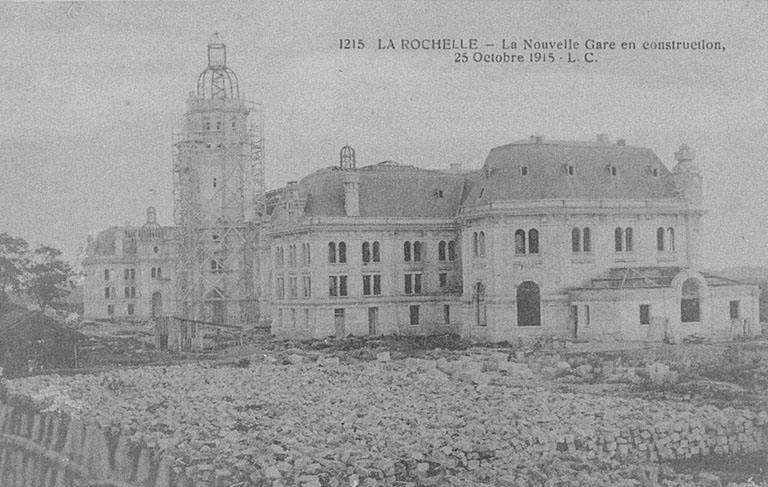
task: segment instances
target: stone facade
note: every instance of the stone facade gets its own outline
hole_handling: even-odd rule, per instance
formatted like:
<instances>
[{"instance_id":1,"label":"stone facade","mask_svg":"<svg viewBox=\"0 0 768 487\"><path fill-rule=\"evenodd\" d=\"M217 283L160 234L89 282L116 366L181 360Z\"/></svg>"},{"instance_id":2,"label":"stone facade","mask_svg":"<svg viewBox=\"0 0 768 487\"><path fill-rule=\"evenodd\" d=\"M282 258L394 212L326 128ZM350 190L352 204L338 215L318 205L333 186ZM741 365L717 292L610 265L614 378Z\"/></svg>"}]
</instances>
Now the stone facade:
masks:
<instances>
[{"instance_id":1,"label":"stone facade","mask_svg":"<svg viewBox=\"0 0 768 487\"><path fill-rule=\"evenodd\" d=\"M209 65L198 82L198 94L189 99L184 135L176 145L174 181L178 227L159 227L151 208L143 228L115 227L102 232L89 246L86 262L85 318L173 316L229 325L270 324L275 335L295 338L376 334L423 334L453 331L472 339L496 341L548 336L594 339L663 339L695 334L723 337L758 326L757 287L704 274L701 260L702 176L689 146L681 146L671 172L650 149L609 142L603 134L594 142L552 141L537 136L492 149L480 170L464 171L456 164L443 172L387 161L358 168L352 147L343 147L339 163L259 197L259 178L243 179L249 163L261 164L260 146L246 129L247 106L240 100L236 81L207 85L206 73L230 72L223 59L224 44L209 44Z\"/></svg>"},{"instance_id":2,"label":"stone facade","mask_svg":"<svg viewBox=\"0 0 768 487\"><path fill-rule=\"evenodd\" d=\"M147 211L147 222L140 228L128 226L110 228L89 239L83 266L85 276L84 287L84 318L89 320L114 318L144 320L173 313L175 309L174 284L174 264L177 252L176 231L175 227L162 227L157 223L155 209L151 207Z\"/></svg>"}]
</instances>

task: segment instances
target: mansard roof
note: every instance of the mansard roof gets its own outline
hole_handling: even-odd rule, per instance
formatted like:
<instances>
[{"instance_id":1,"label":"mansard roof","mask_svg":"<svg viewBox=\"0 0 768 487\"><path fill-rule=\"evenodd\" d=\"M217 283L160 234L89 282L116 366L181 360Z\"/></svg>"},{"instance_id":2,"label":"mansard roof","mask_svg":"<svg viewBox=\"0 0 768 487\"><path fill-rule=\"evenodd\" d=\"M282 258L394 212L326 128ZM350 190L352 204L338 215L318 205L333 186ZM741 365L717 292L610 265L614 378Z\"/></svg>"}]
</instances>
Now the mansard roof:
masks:
<instances>
[{"instance_id":1,"label":"mansard roof","mask_svg":"<svg viewBox=\"0 0 768 487\"><path fill-rule=\"evenodd\" d=\"M540 139L525 140L492 149L481 170L471 176L471 186L466 199L466 205L483 204L493 201L516 200L575 199L633 199L638 200L668 198L675 198L675 188L671 173L650 149L600 142L596 143L582 142L548 141ZM527 168L527 175L523 175L523 165ZM572 166L573 174L569 174L568 166Z\"/></svg>"},{"instance_id":2,"label":"mansard roof","mask_svg":"<svg viewBox=\"0 0 768 487\"><path fill-rule=\"evenodd\" d=\"M355 173L360 179L359 194L360 217L395 218L452 218L456 215L462 196L464 177L459 174L453 174L435 170L427 170L390 161L353 169L341 169L337 167L325 168L307 176L299 184L299 196L306 198L305 216L345 216L344 195L344 179L348 173Z\"/></svg>"}]
</instances>

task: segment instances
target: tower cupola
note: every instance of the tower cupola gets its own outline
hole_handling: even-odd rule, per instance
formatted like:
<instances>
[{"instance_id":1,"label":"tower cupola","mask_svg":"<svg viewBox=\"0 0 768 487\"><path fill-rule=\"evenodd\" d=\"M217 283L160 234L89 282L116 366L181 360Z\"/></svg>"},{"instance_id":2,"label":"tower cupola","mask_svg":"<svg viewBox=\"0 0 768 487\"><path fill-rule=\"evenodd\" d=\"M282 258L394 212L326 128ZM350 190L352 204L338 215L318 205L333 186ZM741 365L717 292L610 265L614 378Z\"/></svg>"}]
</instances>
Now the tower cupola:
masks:
<instances>
[{"instance_id":1,"label":"tower cupola","mask_svg":"<svg viewBox=\"0 0 768 487\"><path fill-rule=\"evenodd\" d=\"M239 86L237 77L233 71L226 64L226 47L218 33L219 32L215 32L210 41L207 47L208 51L208 65L204 71L200 74L197 84L197 95L200 98L211 99L227 99L234 100L239 99Z\"/></svg>"}]
</instances>

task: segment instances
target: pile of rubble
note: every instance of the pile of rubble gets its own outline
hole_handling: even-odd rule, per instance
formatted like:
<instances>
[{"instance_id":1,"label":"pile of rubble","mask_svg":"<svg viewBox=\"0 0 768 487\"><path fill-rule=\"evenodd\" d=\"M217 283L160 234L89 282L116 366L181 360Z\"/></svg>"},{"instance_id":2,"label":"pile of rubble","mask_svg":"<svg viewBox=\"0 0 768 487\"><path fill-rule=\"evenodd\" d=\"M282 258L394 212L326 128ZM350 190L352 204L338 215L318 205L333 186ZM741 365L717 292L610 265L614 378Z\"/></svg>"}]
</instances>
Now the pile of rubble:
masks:
<instances>
[{"instance_id":1,"label":"pile of rubble","mask_svg":"<svg viewBox=\"0 0 768 487\"><path fill-rule=\"evenodd\" d=\"M223 486L239 482L273 485L451 485L540 485L557 478L571 485L621 485L624 479L635 479L623 485L654 485L663 474L657 460L757 451L768 444L768 414L667 401L649 401L608 396L559 392L543 385L542 377L587 379L599 372L604 377L638 376L635 369L611 366L605 371L585 363L575 367L562 360L523 362L503 353L464 354L454 358L392 360L388 352L379 353L375 361L345 364L338 357L294 352L232 367L193 365L117 370L101 375L66 377L41 376L9 382L9 392L34 396L40 404L65 411L80 419L114 429L164 451L173 458L176 476L206 481L219 478ZM675 372L659 363L646 367L647 379L662 382L675 380ZM682 479L676 485L701 485L701 479Z\"/></svg>"}]
</instances>

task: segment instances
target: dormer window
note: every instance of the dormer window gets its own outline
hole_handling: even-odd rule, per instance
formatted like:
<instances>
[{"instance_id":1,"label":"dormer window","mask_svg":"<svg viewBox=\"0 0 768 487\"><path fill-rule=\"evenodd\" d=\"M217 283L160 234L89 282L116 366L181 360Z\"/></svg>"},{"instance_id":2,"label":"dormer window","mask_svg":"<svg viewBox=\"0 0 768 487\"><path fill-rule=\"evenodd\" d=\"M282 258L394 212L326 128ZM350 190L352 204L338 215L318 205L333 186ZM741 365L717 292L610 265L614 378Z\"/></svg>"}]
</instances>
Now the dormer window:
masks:
<instances>
[{"instance_id":1,"label":"dormer window","mask_svg":"<svg viewBox=\"0 0 768 487\"><path fill-rule=\"evenodd\" d=\"M566 175L571 176L573 176L575 173L575 169L573 165L567 164L564 167Z\"/></svg>"},{"instance_id":2,"label":"dormer window","mask_svg":"<svg viewBox=\"0 0 768 487\"><path fill-rule=\"evenodd\" d=\"M615 177L617 174L617 167L611 164L607 164L609 165L606 165L606 169L608 172L610 176Z\"/></svg>"},{"instance_id":3,"label":"dormer window","mask_svg":"<svg viewBox=\"0 0 768 487\"><path fill-rule=\"evenodd\" d=\"M651 175L654 177L658 177L659 175L659 171L658 167L651 167L650 170Z\"/></svg>"},{"instance_id":4,"label":"dormer window","mask_svg":"<svg viewBox=\"0 0 768 487\"><path fill-rule=\"evenodd\" d=\"M444 199L444 194L443 190L439 189L438 189L436 190L435 191L435 196L442 199L443 197Z\"/></svg>"},{"instance_id":5,"label":"dormer window","mask_svg":"<svg viewBox=\"0 0 768 487\"><path fill-rule=\"evenodd\" d=\"M520 175L523 176L528 176L529 172L529 169L527 165L521 165L520 168Z\"/></svg>"}]
</instances>

